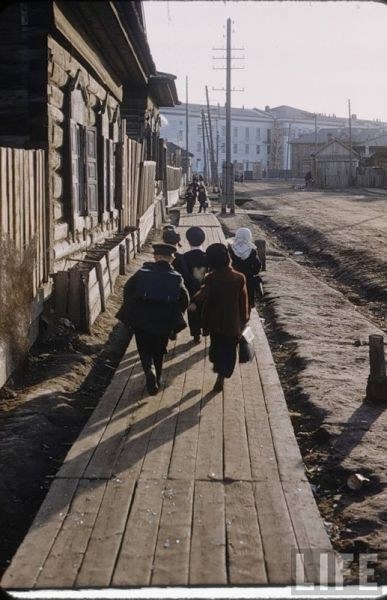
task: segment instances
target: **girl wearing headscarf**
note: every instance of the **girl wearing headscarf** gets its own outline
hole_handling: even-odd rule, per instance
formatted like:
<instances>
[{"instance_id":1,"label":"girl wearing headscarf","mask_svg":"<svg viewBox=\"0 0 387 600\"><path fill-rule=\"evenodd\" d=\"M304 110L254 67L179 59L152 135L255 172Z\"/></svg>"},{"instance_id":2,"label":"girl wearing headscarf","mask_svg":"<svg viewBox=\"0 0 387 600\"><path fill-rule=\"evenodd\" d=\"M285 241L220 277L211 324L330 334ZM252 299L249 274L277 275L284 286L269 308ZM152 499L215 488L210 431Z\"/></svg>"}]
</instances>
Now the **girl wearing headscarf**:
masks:
<instances>
[{"instance_id":1,"label":"girl wearing headscarf","mask_svg":"<svg viewBox=\"0 0 387 600\"><path fill-rule=\"evenodd\" d=\"M249 319L248 300L245 277L231 267L229 254L226 246L220 243L216 243L209 246L206 251L207 266L212 271L205 276L204 283L198 292L192 298L189 310L196 310L202 303L202 317L203 335L210 335L209 359L213 364L213 370L218 376L213 389L220 392L223 388L224 379L231 377L235 367L238 342L245 325Z\"/></svg>"},{"instance_id":2,"label":"girl wearing headscarf","mask_svg":"<svg viewBox=\"0 0 387 600\"><path fill-rule=\"evenodd\" d=\"M249 301L249 305L250 311L255 305L255 301L257 285L259 280L259 273L261 269L261 263L257 255L256 247L252 241L252 234L249 228L242 227L237 230L234 238L228 239L228 247L233 269L245 275Z\"/></svg>"}]
</instances>

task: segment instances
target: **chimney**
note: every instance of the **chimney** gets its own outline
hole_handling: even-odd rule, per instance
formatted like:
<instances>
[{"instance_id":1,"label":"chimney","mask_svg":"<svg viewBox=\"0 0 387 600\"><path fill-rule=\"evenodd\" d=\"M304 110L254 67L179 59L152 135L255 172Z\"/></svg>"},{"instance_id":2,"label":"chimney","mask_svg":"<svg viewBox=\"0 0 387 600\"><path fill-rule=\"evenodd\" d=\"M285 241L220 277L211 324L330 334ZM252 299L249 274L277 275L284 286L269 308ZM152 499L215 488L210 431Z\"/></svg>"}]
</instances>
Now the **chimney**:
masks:
<instances>
[{"instance_id":1,"label":"chimney","mask_svg":"<svg viewBox=\"0 0 387 600\"><path fill-rule=\"evenodd\" d=\"M266 112L270 111L270 106L268 105L265 106L265 110Z\"/></svg>"},{"instance_id":2,"label":"chimney","mask_svg":"<svg viewBox=\"0 0 387 600\"><path fill-rule=\"evenodd\" d=\"M356 114L352 114L351 116L353 121L357 120L357 115Z\"/></svg>"}]
</instances>

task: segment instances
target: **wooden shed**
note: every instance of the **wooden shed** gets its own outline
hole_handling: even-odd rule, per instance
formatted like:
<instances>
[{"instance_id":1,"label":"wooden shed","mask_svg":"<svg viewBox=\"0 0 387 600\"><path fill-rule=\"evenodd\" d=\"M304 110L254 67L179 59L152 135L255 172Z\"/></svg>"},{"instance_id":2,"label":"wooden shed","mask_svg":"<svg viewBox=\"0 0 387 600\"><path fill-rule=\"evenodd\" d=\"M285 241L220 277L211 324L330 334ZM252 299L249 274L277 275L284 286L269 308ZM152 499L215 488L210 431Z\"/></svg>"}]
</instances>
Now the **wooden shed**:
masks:
<instances>
[{"instance_id":1,"label":"wooden shed","mask_svg":"<svg viewBox=\"0 0 387 600\"><path fill-rule=\"evenodd\" d=\"M327 189L345 188L350 186L359 163L359 155L344 143L337 139L333 139L312 156L312 171L317 187Z\"/></svg>"}]
</instances>

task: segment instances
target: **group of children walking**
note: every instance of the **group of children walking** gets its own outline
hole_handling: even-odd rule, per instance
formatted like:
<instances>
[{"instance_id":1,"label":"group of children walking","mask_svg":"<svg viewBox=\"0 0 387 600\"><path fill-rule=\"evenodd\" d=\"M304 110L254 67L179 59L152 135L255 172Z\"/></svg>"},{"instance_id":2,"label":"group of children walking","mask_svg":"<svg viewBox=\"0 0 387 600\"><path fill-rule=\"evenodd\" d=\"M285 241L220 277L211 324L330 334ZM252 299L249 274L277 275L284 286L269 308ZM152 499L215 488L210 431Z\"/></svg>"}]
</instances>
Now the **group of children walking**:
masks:
<instances>
[{"instance_id":1,"label":"group of children walking","mask_svg":"<svg viewBox=\"0 0 387 600\"><path fill-rule=\"evenodd\" d=\"M206 212L208 205L208 196L203 177L200 175L198 176L194 175L192 182L188 185L185 197L186 201L187 213L192 214L195 203L197 198L199 204L199 208L198 212Z\"/></svg>"},{"instance_id":2,"label":"group of children walking","mask_svg":"<svg viewBox=\"0 0 387 600\"><path fill-rule=\"evenodd\" d=\"M201 335L210 336L209 358L217 377L213 390L218 391L223 389L224 379L231 377L236 363L238 342L250 316L250 312L255 304L261 266L250 230L242 227L226 244L218 243L210 244L204 252L205 231L196 225L187 230L186 235L190 248L186 253L179 253L177 247L180 243L180 235L171 224L164 228L162 243L153 245L154 262L146 262L127 282L124 289L124 302L117 316L124 324L133 329L141 362L145 373L147 388L150 395L156 395L161 385L162 366L169 339L175 339L177 334L186 327L184 316L186 310L193 344L201 343Z\"/></svg>"}]
</instances>

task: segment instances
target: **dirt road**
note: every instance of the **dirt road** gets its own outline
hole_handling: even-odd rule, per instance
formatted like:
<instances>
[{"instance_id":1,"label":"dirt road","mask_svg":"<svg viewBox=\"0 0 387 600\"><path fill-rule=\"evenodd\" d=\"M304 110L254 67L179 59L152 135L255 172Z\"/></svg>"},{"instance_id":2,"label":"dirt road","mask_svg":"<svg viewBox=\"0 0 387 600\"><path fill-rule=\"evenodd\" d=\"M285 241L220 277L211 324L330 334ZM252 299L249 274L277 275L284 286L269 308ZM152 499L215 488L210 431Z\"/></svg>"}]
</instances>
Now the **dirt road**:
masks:
<instances>
[{"instance_id":1,"label":"dirt road","mask_svg":"<svg viewBox=\"0 0 387 600\"><path fill-rule=\"evenodd\" d=\"M256 238L266 239L268 246L268 266L264 278L267 297L260 310L266 324L266 331L272 345L292 416L293 423L318 503L333 543L338 550L349 552L370 551L378 553L377 574L379 581L387 581L387 555L384 551L387 545L387 476L385 470L387 451L387 405L374 405L364 401L368 371L368 336L373 333L387 334L387 195L356 192L341 193L296 191L287 183L254 183L237 186L237 216L223 218L223 225L230 235L241 225L250 226ZM356 471L366 476L371 480L360 492L351 492L346 485L347 476Z\"/></svg>"}]
</instances>

